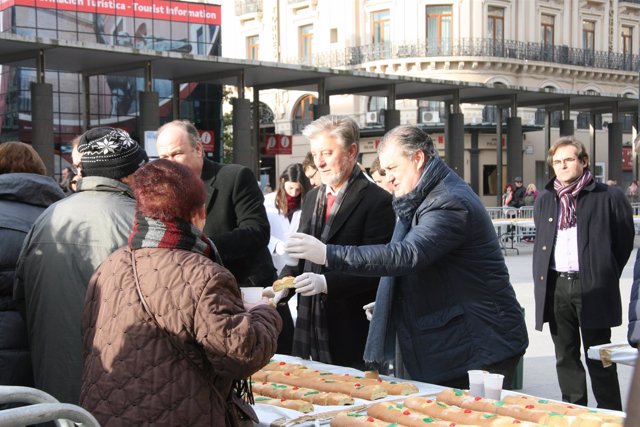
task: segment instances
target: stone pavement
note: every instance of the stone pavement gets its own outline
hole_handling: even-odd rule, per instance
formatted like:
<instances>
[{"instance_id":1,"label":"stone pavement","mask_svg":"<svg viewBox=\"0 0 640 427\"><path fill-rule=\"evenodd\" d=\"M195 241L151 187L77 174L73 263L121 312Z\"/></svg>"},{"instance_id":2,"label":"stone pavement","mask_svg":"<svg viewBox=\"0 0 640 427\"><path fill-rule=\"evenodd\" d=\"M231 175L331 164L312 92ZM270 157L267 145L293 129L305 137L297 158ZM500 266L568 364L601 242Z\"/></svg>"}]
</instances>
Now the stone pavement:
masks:
<instances>
[{"instance_id":1,"label":"stone pavement","mask_svg":"<svg viewBox=\"0 0 640 427\"><path fill-rule=\"evenodd\" d=\"M529 338L529 346L524 358L523 389L518 391L531 395L560 400L561 395L556 376L553 344L546 323L542 332L535 330L535 307L533 290L532 267L532 259L533 243L522 243L515 245L521 252L517 256L514 251L509 250L505 259L518 300L525 309L525 315ZM626 342L628 319L628 307L633 274L633 266L638 249L634 249L627 264L624 268L620 284L621 288L623 315L623 325L612 329L612 342ZM633 367L618 364L618 373L622 397L623 407L626 408L630 384L633 374ZM596 407L596 403L589 385L589 407ZM636 237L636 248L638 247L638 237Z\"/></svg>"}]
</instances>

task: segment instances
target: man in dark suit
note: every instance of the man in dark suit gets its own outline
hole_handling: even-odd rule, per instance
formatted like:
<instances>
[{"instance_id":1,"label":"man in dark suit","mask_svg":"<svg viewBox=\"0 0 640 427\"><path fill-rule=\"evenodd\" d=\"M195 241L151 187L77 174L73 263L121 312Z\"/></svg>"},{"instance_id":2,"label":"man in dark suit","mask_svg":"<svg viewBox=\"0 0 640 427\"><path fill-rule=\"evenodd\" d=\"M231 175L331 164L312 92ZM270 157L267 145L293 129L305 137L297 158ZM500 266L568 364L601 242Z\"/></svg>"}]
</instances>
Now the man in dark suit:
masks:
<instances>
[{"instance_id":1,"label":"man in dark suit","mask_svg":"<svg viewBox=\"0 0 640 427\"><path fill-rule=\"evenodd\" d=\"M390 240L396 218L391 205L392 196L367 179L356 164L359 138L359 127L352 118L339 116L323 116L307 126L303 133L310 140L311 152L322 183L307 194L303 203L299 231L319 238L322 242L345 245L382 244ZM280 276L295 275L296 291L299 296L298 311L293 340L293 355L343 366L364 368L363 355L369 324L361 308L375 299L379 278L349 276L341 272L327 271L324 266L302 261L296 267L285 267Z\"/></svg>"},{"instance_id":2,"label":"man in dark suit","mask_svg":"<svg viewBox=\"0 0 640 427\"><path fill-rule=\"evenodd\" d=\"M225 165L211 161L203 156L203 147L197 130L192 123L182 120L176 120L159 127L156 144L159 157L171 160L187 166L199 175L205 183L208 194L206 202L207 217L204 229L205 234L211 238L219 252L225 267L232 272L239 286L270 286L276 277L275 269L267 246L270 238L270 228L263 203L264 199L254 175L250 169L240 165L231 164Z\"/></svg>"}]
</instances>

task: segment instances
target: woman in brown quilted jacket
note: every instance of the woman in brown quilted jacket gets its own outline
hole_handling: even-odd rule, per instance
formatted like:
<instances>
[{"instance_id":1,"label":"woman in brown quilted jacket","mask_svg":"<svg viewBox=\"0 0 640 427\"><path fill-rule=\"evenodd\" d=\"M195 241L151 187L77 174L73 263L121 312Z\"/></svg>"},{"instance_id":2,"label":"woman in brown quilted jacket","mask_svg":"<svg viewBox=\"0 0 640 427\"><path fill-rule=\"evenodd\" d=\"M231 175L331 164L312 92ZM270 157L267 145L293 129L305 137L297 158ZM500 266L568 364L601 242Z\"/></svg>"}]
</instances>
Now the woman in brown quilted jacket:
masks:
<instances>
[{"instance_id":1,"label":"woman in brown quilted jacket","mask_svg":"<svg viewBox=\"0 0 640 427\"><path fill-rule=\"evenodd\" d=\"M136 217L128 245L119 249L100 265L92 277L87 291L82 322L84 365L80 404L93 413L102 425L205 426L231 425L227 402L239 383L267 363L275 351L282 320L265 298L257 304L244 303L232 273L216 262L216 249L201 231L205 220L205 190L200 179L184 166L167 160L157 160L142 167L135 173Z\"/></svg>"}]
</instances>

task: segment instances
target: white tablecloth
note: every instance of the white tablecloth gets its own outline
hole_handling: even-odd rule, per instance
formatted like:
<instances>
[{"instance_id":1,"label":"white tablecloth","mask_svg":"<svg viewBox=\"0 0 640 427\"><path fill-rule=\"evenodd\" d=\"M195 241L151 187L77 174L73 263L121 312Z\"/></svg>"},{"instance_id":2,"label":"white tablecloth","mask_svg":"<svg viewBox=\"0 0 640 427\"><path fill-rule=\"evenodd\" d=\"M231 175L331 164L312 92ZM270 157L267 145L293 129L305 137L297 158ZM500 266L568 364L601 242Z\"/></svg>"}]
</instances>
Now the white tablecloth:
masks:
<instances>
[{"instance_id":1,"label":"white tablecloth","mask_svg":"<svg viewBox=\"0 0 640 427\"><path fill-rule=\"evenodd\" d=\"M625 343L613 343L609 344L605 344L597 346L593 346L589 348L587 354L590 359L597 360L602 360L605 367L608 366L612 363L619 363L632 366L635 366L638 355L638 350Z\"/></svg>"}]
</instances>

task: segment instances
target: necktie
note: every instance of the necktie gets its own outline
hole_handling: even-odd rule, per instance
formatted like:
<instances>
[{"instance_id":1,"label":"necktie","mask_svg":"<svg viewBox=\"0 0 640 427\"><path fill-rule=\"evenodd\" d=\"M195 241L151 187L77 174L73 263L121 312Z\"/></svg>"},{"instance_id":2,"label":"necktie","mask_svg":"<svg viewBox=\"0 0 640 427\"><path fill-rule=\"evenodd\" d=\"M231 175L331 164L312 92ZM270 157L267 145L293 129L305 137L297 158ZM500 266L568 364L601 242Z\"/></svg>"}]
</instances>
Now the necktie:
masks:
<instances>
[{"instance_id":1,"label":"necktie","mask_svg":"<svg viewBox=\"0 0 640 427\"><path fill-rule=\"evenodd\" d=\"M328 222L331 210L336 198L336 196L330 193L327 193L326 199L325 220L325 224Z\"/></svg>"}]
</instances>

